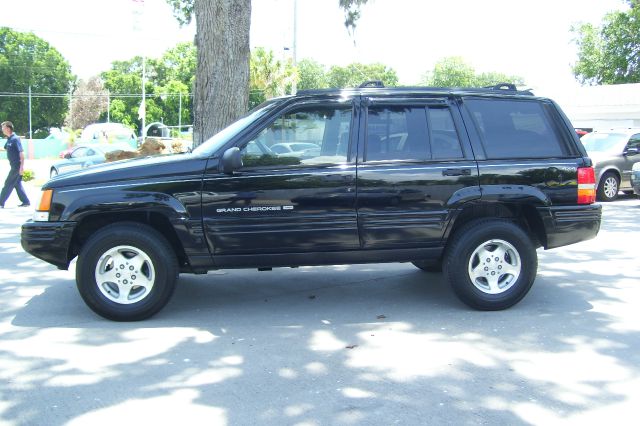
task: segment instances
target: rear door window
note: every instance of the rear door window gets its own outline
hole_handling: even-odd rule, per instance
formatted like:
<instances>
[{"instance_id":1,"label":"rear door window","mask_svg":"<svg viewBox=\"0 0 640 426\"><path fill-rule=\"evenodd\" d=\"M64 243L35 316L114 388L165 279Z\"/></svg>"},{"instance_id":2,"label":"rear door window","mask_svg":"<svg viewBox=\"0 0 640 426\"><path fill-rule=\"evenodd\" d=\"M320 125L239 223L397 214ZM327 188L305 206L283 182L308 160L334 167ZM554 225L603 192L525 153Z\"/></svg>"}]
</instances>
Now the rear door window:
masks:
<instances>
[{"instance_id":1,"label":"rear door window","mask_svg":"<svg viewBox=\"0 0 640 426\"><path fill-rule=\"evenodd\" d=\"M450 110L446 107L418 106L391 106L377 105L368 108L366 142L365 161L381 161L404 160L421 161L463 158L463 154Z\"/></svg>"}]
</instances>

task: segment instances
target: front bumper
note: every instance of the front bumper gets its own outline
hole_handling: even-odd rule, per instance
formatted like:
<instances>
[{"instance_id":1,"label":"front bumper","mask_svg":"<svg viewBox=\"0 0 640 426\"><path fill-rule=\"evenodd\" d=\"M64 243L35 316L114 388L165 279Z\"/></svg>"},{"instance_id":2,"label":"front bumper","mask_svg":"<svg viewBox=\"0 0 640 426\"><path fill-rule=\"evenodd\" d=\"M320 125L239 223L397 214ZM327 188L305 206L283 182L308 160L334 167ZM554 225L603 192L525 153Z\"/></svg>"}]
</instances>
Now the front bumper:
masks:
<instances>
[{"instance_id":1,"label":"front bumper","mask_svg":"<svg viewBox=\"0 0 640 426\"><path fill-rule=\"evenodd\" d=\"M545 249L549 249L564 246L583 241L595 238L599 231L601 223L602 213L602 206L599 204L593 204L582 206L564 206L544 207L538 208L543 220L547 240L545 245Z\"/></svg>"},{"instance_id":2,"label":"front bumper","mask_svg":"<svg viewBox=\"0 0 640 426\"><path fill-rule=\"evenodd\" d=\"M73 232L76 226L76 222L35 222L30 220L22 225L21 236L21 245L26 252L38 258L54 265L60 269L68 269L70 261L69 256L69 248Z\"/></svg>"}]
</instances>

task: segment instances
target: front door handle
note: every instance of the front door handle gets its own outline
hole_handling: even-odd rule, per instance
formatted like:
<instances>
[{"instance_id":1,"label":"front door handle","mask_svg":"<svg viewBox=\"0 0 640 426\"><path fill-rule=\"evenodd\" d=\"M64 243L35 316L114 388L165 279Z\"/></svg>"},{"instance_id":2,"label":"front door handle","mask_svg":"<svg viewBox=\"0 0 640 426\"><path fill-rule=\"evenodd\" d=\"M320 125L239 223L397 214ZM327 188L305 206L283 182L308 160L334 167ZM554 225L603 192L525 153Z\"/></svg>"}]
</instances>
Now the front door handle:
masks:
<instances>
[{"instance_id":1,"label":"front door handle","mask_svg":"<svg viewBox=\"0 0 640 426\"><path fill-rule=\"evenodd\" d=\"M466 168L462 169L445 169L442 171L442 175L445 176L470 176L471 174L471 170Z\"/></svg>"}]
</instances>

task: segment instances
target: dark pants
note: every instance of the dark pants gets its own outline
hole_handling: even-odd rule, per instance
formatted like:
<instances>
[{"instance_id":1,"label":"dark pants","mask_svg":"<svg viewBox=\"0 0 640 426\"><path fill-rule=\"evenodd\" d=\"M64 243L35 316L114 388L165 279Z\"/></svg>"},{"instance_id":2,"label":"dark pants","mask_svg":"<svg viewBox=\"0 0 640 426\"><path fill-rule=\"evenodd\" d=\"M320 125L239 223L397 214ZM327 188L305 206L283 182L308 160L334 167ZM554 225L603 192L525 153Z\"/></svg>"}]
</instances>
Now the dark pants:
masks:
<instances>
[{"instance_id":1,"label":"dark pants","mask_svg":"<svg viewBox=\"0 0 640 426\"><path fill-rule=\"evenodd\" d=\"M4 206L5 202L9 197L14 188L20 200L24 204L31 204L26 194L22 185L22 175L19 174L19 166L17 167L12 167L5 181L5 183L0 194L0 205Z\"/></svg>"}]
</instances>

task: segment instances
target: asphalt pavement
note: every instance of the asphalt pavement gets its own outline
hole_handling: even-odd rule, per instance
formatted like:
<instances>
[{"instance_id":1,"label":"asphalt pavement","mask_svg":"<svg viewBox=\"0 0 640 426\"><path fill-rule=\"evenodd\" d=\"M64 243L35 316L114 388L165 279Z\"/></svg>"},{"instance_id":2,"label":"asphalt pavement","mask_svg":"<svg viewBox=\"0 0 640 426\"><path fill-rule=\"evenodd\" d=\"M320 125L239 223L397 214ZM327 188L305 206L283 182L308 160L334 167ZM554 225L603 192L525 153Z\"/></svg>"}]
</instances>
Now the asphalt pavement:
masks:
<instances>
[{"instance_id":1,"label":"asphalt pavement","mask_svg":"<svg viewBox=\"0 0 640 426\"><path fill-rule=\"evenodd\" d=\"M270 273L251 270L214 271L202 276L181 275L173 300L153 319L136 323L116 323L99 318L84 305L75 287L73 266L65 272L25 254L19 243L20 226L34 211L19 207L15 193L0 214L0 425L182 424L187 425L418 425L537 424L542 425L637 424L637 408L640 404L640 263L638 259L640 199L628 196L604 206L602 233L594 240L550 251L539 250L539 274L529 295L515 307L502 312L476 312L459 303L440 274L423 273L409 264L387 264L273 269ZM34 205L40 188L26 183Z\"/></svg>"}]
</instances>

